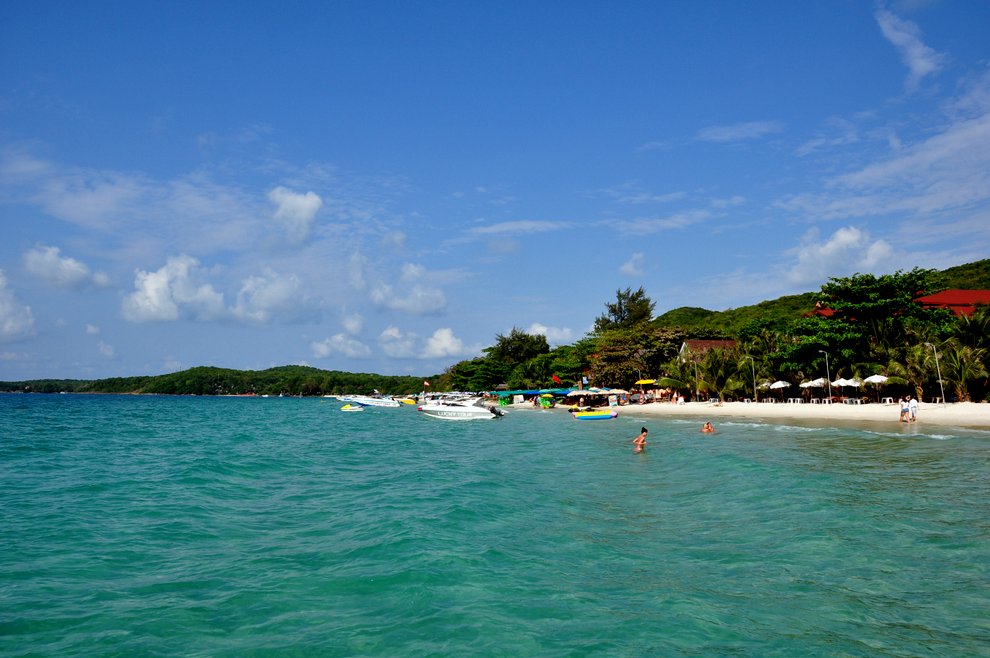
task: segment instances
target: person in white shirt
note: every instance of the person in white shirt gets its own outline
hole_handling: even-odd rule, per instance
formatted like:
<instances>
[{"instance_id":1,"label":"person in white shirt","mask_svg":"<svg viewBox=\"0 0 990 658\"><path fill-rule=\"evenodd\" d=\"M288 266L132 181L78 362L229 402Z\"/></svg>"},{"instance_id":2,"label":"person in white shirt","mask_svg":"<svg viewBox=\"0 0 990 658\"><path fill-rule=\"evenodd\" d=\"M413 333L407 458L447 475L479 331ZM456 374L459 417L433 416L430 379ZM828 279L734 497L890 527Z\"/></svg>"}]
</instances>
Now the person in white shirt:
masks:
<instances>
[{"instance_id":1,"label":"person in white shirt","mask_svg":"<svg viewBox=\"0 0 990 658\"><path fill-rule=\"evenodd\" d=\"M908 403L910 419L912 422L917 420L917 415L919 407L919 403L918 400L911 396Z\"/></svg>"}]
</instances>

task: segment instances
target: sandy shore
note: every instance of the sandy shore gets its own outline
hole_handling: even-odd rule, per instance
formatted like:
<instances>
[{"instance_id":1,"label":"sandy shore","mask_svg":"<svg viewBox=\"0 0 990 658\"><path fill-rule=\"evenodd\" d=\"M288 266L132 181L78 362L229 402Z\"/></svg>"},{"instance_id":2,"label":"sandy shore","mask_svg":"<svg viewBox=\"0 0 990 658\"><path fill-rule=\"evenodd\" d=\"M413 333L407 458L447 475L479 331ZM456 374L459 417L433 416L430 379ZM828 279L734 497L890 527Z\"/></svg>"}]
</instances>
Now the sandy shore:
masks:
<instances>
[{"instance_id":1,"label":"sandy shore","mask_svg":"<svg viewBox=\"0 0 990 658\"><path fill-rule=\"evenodd\" d=\"M619 408L620 415L636 415L662 417L688 417L715 421L720 418L744 418L756 421L773 423L808 420L821 424L822 420L835 425L868 423L899 424L899 410L897 404L829 405L806 404L729 402L719 406L704 401L684 404L657 403L641 405L627 405ZM916 425L931 425L986 429L990 429L990 403L963 403L940 404L920 403Z\"/></svg>"},{"instance_id":2,"label":"sandy shore","mask_svg":"<svg viewBox=\"0 0 990 658\"><path fill-rule=\"evenodd\" d=\"M748 419L756 422L777 423L807 422L817 425L845 426L854 425L869 425L904 426L899 421L899 405L874 403L857 405L836 404L830 405L808 404L728 402L720 406L706 402L693 402L684 404L658 403L625 405L618 408L620 416L663 417L683 417L716 422L720 419ZM912 426L933 426L984 429L990 429L990 403L975 403L966 402L949 404L920 403L917 420ZM517 406L523 408L532 408L529 402Z\"/></svg>"}]
</instances>

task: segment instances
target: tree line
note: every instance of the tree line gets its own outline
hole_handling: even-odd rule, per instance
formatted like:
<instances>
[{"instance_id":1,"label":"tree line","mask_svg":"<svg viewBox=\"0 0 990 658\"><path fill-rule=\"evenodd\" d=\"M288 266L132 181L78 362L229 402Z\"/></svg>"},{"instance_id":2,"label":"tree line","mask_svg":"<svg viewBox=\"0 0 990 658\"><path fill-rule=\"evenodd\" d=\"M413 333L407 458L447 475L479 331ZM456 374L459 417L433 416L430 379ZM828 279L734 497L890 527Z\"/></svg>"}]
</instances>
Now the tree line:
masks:
<instances>
[{"instance_id":1,"label":"tree line","mask_svg":"<svg viewBox=\"0 0 990 658\"><path fill-rule=\"evenodd\" d=\"M940 272L917 268L888 275L857 274L851 277L829 279L818 292L792 296L721 312L683 307L654 318L655 303L642 288L617 290L615 299L595 321L591 332L573 344L550 348L545 336L529 334L517 328L501 335L477 357L453 364L444 373L426 377L434 390L490 391L497 388L528 389L577 386L579 382L597 386L630 388L639 379L657 379L660 386L726 398L751 396L760 384L780 379L793 385L823 376L860 379L877 373L888 377L889 389L928 398L942 393L957 400L987 400L990 395L990 310L980 306L973 315L956 317L949 310L924 308L913 300L949 288L990 288L990 259ZM321 370L306 366L284 366L261 371L200 367L164 375L102 379L93 381L48 379L23 382L0 382L0 391L187 394L206 395L317 395L355 393L409 394L422 390L424 378ZM688 339L732 339L737 346L681 356L680 348ZM829 313L813 313L816 305Z\"/></svg>"},{"instance_id":2,"label":"tree line","mask_svg":"<svg viewBox=\"0 0 990 658\"><path fill-rule=\"evenodd\" d=\"M963 285L936 270L918 268L887 275L862 274L829 280L819 292L790 297L723 314L697 309L682 309L654 319L655 304L642 288L620 290L595 322L591 333L573 344L550 348L544 336L533 336L516 328L502 335L477 358L453 364L439 380L442 387L460 390L490 390L501 384L512 390L576 385L585 380L594 386L630 388L640 378L657 379L661 386L725 398L752 396L760 384L781 379L794 385L820 377L861 379L874 374L884 375L891 390L928 398L942 394L956 400L987 400L990 393L990 310L980 306L972 315L956 317L950 310L925 308L914 300L945 289L950 281L957 287L987 287L987 260L966 268ZM732 339L737 346L681 355L681 347L687 339Z\"/></svg>"}]
</instances>

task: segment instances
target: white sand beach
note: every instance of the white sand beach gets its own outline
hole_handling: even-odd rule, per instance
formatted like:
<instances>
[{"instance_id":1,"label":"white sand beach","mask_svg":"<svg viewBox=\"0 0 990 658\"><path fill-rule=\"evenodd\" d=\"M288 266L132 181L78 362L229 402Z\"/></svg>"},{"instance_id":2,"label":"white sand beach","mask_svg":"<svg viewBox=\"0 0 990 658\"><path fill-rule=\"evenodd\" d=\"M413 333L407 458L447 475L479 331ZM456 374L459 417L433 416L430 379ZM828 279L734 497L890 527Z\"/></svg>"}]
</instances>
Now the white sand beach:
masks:
<instances>
[{"instance_id":1,"label":"white sand beach","mask_svg":"<svg viewBox=\"0 0 990 658\"><path fill-rule=\"evenodd\" d=\"M716 421L720 418L745 418L760 422L775 423L797 421L806 421L839 425L849 424L880 423L897 425L899 421L899 409L897 405L876 403L855 405L839 404L828 405L808 404L728 402L720 406L706 402L693 402L684 404L658 403L639 405L627 405L619 408L620 415L629 415L663 417L688 417ZM985 429L990 429L990 404L964 402L944 404L920 403L916 426L930 425Z\"/></svg>"}]
</instances>

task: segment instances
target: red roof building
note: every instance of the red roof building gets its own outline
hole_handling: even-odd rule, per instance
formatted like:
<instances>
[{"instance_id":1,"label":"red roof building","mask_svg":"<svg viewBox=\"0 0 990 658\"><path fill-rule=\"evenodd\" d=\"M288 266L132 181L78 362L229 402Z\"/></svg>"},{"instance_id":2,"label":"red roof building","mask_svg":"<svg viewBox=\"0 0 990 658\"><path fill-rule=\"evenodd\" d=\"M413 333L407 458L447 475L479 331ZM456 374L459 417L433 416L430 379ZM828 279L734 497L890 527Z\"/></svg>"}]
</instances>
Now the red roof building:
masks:
<instances>
[{"instance_id":1,"label":"red roof building","mask_svg":"<svg viewBox=\"0 0 990 658\"><path fill-rule=\"evenodd\" d=\"M683 342L679 352L681 360L685 360L688 354L692 353L700 356L712 349L732 349L738 346L738 341L727 339L710 339L706 340L698 339L691 339Z\"/></svg>"},{"instance_id":2,"label":"red roof building","mask_svg":"<svg viewBox=\"0 0 990 658\"><path fill-rule=\"evenodd\" d=\"M990 290L949 289L935 294L918 297L915 301L919 302L926 308L945 308L951 310L957 316L970 315L974 312L976 305L990 305Z\"/></svg>"}]
</instances>

